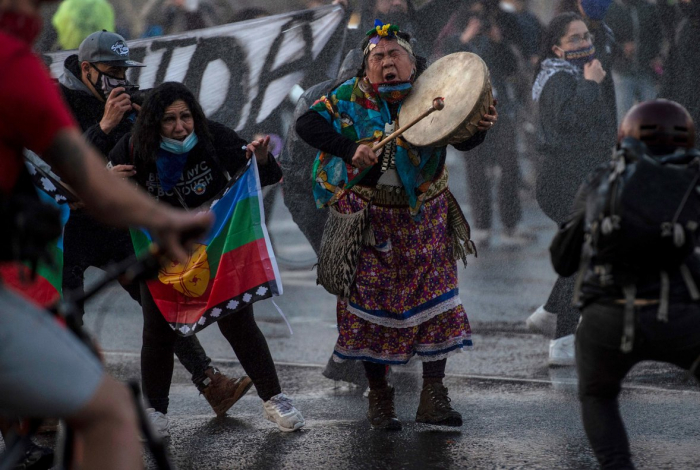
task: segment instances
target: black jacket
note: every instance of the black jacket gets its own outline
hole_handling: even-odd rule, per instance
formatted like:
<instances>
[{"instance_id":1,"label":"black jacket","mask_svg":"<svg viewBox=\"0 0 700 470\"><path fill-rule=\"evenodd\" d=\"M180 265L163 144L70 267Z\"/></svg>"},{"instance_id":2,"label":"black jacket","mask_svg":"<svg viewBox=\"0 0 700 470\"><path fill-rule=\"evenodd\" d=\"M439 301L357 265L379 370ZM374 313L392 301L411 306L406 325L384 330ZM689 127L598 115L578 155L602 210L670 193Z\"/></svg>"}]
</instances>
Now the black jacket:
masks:
<instances>
[{"instance_id":1,"label":"black jacket","mask_svg":"<svg viewBox=\"0 0 700 470\"><path fill-rule=\"evenodd\" d=\"M217 122L208 121L209 130L213 140L209 146L201 141L190 151L181 178L176 187L188 208L199 207L213 199L228 183L224 173L224 169L232 176L246 163L245 152L242 148L248 143L238 136L235 131ZM182 207L174 190L162 191L155 161L145 161L131 147L131 134L129 133L120 140L109 155L109 160L113 165L126 164L134 164L137 173L132 179L154 197L173 206ZM282 172L273 156L269 155L269 162L259 167L261 183L263 186L276 183L282 178Z\"/></svg>"},{"instance_id":2,"label":"black jacket","mask_svg":"<svg viewBox=\"0 0 700 470\"><path fill-rule=\"evenodd\" d=\"M584 222L586 215L586 201L590 194L598 188L602 178L609 177L609 165L602 165L589 175L576 194L571 214L555 236L550 247L551 258L554 269L560 276L569 276L573 274L572 266L577 266L580 259L584 240ZM622 276L629 277L631 273L636 279L636 299L659 299L661 294L660 287L660 274L659 270L639 271L632 273L615 272L614 267L608 274L612 277L604 282L594 268L597 260L591 259L586 269L581 289L581 299L584 306L593 302L608 303L624 298L620 280ZM669 301L673 303L686 303L692 300L679 268L668 271L670 284ZM700 258L694 253L685 262L691 273L696 285L700 285ZM650 252L655 247L649 247Z\"/></svg>"},{"instance_id":3,"label":"black jacket","mask_svg":"<svg viewBox=\"0 0 700 470\"><path fill-rule=\"evenodd\" d=\"M59 79L61 91L73 115L80 126L86 140L96 147L105 158L120 139L131 130L135 116L125 115L120 124L108 134L104 133L99 125L105 111L105 103L97 98L81 80L80 63L77 55L73 54L64 61L64 72ZM66 229L67 237L79 237L81 232L88 233L98 227L110 232L116 238L118 232L120 241L129 240L123 236L127 232L99 223L83 210L72 210ZM68 265L72 256L80 256L74 253L68 256ZM85 240L87 244L91 240Z\"/></svg>"},{"instance_id":4,"label":"black jacket","mask_svg":"<svg viewBox=\"0 0 700 470\"><path fill-rule=\"evenodd\" d=\"M132 129L135 118L135 113L126 113L122 120L109 134L105 134L99 126L105 110L105 103L97 98L93 94L81 80L80 64L77 55L73 54L64 61L64 73L59 79L61 91L73 115L79 124L87 141L94 145L106 157L112 149L121 138Z\"/></svg>"},{"instance_id":5,"label":"black jacket","mask_svg":"<svg viewBox=\"0 0 700 470\"><path fill-rule=\"evenodd\" d=\"M539 126L540 152L543 158L542 165L537 178L537 200L544 212L558 223L562 222L568 214L578 188L592 170L609 159L616 139L615 126L602 117L615 105L604 98L602 86L597 83L566 72L556 72L545 84L539 99Z\"/></svg>"}]
</instances>

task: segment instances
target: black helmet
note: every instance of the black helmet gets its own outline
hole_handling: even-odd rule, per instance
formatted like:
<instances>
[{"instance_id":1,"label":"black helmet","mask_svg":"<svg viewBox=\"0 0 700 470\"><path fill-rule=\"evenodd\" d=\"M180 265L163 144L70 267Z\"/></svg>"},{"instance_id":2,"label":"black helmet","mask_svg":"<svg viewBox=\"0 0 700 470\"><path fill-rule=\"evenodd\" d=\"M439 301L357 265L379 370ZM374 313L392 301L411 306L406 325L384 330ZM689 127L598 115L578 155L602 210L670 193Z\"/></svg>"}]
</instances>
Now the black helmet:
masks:
<instances>
[{"instance_id":1,"label":"black helmet","mask_svg":"<svg viewBox=\"0 0 700 470\"><path fill-rule=\"evenodd\" d=\"M625 115L618 131L618 144L626 137L632 137L643 142L652 154L661 155L672 153L679 148L692 149L695 145L695 126L691 116L684 107L673 101L662 99L658 99L641 103L631 108L629 112Z\"/></svg>"}]
</instances>

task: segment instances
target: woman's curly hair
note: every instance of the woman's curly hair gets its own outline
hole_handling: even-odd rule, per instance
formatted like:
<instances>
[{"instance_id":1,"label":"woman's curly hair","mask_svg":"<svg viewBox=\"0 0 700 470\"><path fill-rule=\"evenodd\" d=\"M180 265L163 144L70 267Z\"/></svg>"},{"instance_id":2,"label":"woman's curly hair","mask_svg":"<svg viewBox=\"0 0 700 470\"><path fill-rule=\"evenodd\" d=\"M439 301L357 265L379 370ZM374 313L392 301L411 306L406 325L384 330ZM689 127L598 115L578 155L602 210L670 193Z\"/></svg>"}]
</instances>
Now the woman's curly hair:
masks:
<instances>
[{"instance_id":1,"label":"woman's curly hair","mask_svg":"<svg viewBox=\"0 0 700 470\"><path fill-rule=\"evenodd\" d=\"M135 157L144 161L155 161L160 147L161 139L161 122L167 108L177 101L181 100L185 102L193 116L194 130L197 134L199 142L208 146L212 139L207 123L207 119L200 105L192 92L183 84L176 82L165 82L150 91L141 108L132 133Z\"/></svg>"}]
</instances>

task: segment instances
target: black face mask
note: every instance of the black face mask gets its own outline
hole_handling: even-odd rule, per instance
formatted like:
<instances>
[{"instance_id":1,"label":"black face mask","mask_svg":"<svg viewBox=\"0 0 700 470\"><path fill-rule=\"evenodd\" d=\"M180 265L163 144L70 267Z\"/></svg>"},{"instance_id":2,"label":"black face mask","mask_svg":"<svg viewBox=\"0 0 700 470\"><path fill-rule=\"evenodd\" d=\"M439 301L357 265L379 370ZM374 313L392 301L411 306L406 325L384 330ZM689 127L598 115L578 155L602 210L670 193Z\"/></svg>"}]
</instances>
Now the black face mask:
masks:
<instances>
[{"instance_id":1,"label":"black face mask","mask_svg":"<svg viewBox=\"0 0 700 470\"><path fill-rule=\"evenodd\" d=\"M88 75L88 80L90 80L95 89L102 93L105 100L107 99L114 88L127 86L130 82L125 78L119 78L100 71L95 65L91 64L89 65L98 73L96 82L92 82L90 75Z\"/></svg>"}]
</instances>

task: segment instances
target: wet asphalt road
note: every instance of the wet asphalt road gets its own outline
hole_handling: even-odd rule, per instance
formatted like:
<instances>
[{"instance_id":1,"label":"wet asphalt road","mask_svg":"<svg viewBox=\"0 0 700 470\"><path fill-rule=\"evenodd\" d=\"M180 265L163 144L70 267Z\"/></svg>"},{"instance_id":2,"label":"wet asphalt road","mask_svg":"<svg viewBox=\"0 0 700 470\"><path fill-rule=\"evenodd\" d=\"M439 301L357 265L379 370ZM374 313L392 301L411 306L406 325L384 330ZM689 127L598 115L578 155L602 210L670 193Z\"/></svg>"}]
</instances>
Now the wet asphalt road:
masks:
<instances>
[{"instance_id":1,"label":"wet asphalt road","mask_svg":"<svg viewBox=\"0 0 700 470\"><path fill-rule=\"evenodd\" d=\"M367 404L361 389L352 387L333 388L334 384L321 376L319 367L280 365L278 369L282 383L306 418L308 424L298 433L283 433L263 418L261 403L253 388L222 418L216 418L206 402L189 382L183 367L178 368L171 392L169 449L173 460L179 468L200 469L423 469L580 469L595 468L595 460L587 445L580 421L578 403L572 389L545 383L450 377L446 380L455 408L463 413L465 424L459 429L423 425L413 422L418 401L420 379L418 374L406 371L393 374L392 380L397 390L397 413L404 426L400 432L372 431L364 416ZM627 423L633 451L639 469L697 469L698 443L697 404L699 395L694 392L661 392L657 390L636 388L623 391L621 409ZM138 375L138 355L109 354L108 361L122 378ZM222 362L224 373L235 376L243 372L236 363Z\"/></svg>"},{"instance_id":2,"label":"wet asphalt road","mask_svg":"<svg viewBox=\"0 0 700 470\"><path fill-rule=\"evenodd\" d=\"M253 389L232 409L228 418L216 419L206 402L188 382L184 369L178 365L171 393L171 452L179 468L324 469L387 468L580 469L596 467L579 419L579 407L574 393L576 372L571 368L551 369L546 366L548 340L525 330L524 319L545 300L556 277L550 268L547 248L555 228L529 197L525 202L524 227L538 236L535 242L519 250L502 246L497 225L491 249L480 249L479 259L471 259L466 269L460 267L460 294L474 331L474 349L448 359L447 381L454 407L465 416L463 428L443 429L413 423L419 395L418 364L395 368L393 379L397 389L397 410L405 428L396 434L371 431L365 419L367 404L360 389L347 388L334 389L334 383L320 375L336 339L334 299L315 283L312 251L278 199L269 228L279 260L285 294L275 299L293 329L292 335L270 299L255 305L256 318L267 339L279 371L283 388L293 399L308 420L302 433L285 434L263 419L261 404ZM698 467L699 391L678 369L651 363L636 367L626 382L621 403L638 469L692 469ZM107 352L109 368L120 378L137 378L142 322L139 308L119 286L112 286L88 304L86 322ZM198 335L209 355L230 375L242 374L232 351L215 326ZM469 215L462 166L454 154L448 158L452 190Z\"/></svg>"}]
</instances>

